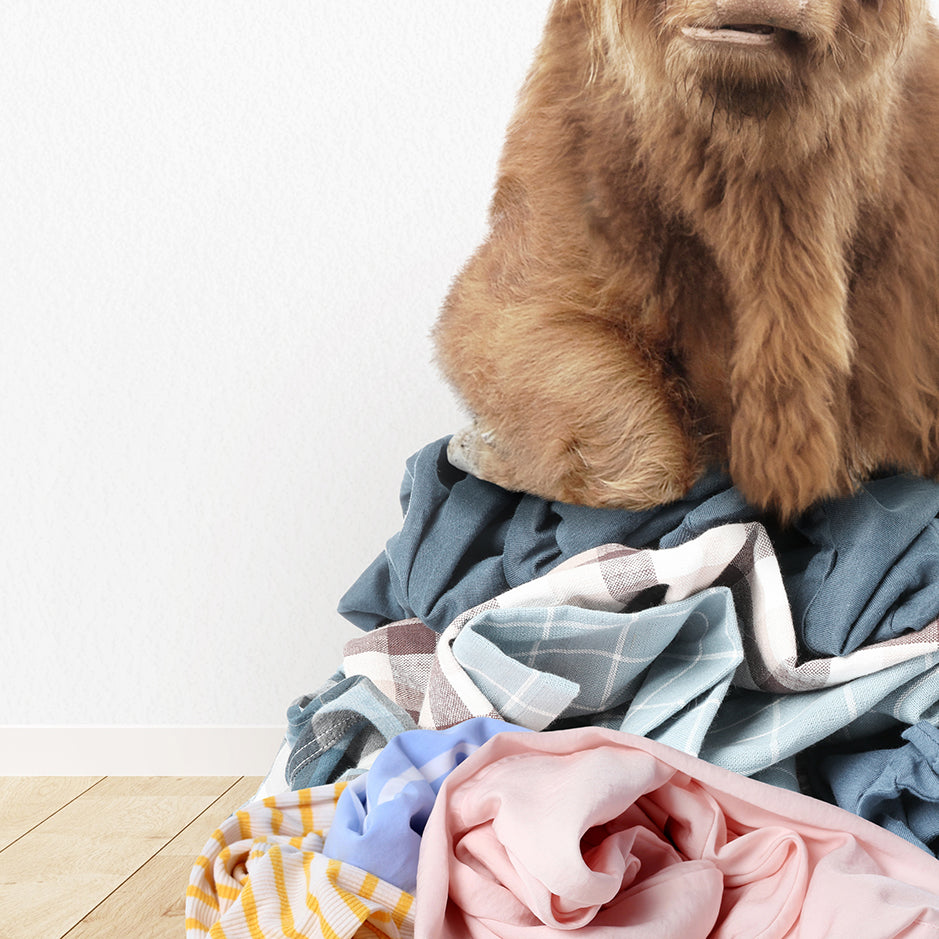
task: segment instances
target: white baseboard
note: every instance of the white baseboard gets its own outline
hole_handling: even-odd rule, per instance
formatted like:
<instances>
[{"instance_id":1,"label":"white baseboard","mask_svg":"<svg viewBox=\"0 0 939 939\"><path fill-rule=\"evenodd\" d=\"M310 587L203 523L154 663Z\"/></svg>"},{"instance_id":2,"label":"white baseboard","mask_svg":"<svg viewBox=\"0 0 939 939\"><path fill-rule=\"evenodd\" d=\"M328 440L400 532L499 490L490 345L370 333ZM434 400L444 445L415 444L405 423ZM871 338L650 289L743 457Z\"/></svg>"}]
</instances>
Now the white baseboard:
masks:
<instances>
[{"instance_id":1,"label":"white baseboard","mask_svg":"<svg viewBox=\"0 0 939 939\"><path fill-rule=\"evenodd\" d=\"M103 775L153 776L266 775L277 755L286 728L280 726L0 726L0 776Z\"/></svg>"}]
</instances>

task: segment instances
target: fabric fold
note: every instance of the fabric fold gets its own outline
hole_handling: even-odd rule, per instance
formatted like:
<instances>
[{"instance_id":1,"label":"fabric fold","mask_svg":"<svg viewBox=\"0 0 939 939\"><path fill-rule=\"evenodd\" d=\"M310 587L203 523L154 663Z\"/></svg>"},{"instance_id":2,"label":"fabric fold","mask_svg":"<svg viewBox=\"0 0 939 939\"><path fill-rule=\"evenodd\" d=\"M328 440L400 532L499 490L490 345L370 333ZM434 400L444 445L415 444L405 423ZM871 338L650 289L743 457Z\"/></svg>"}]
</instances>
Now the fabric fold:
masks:
<instances>
[{"instance_id":1,"label":"fabric fold","mask_svg":"<svg viewBox=\"0 0 939 939\"><path fill-rule=\"evenodd\" d=\"M683 939L759 936L763 939L849 935L862 939L886 939L896 935L934 937L939 927L939 862L892 834L843 810L794 793L782 792L644 738L596 727L525 735L507 734L495 737L454 770L443 784L424 832L419 864L415 936L419 939L544 939L577 930L592 937L642 936Z\"/></svg>"},{"instance_id":2,"label":"fabric fold","mask_svg":"<svg viewBox=\"0 0 939 939\"><path fill-rule=\"evenodd\" d=\"M186 939L225 937L229 939L286 939L302 935L312 939L348 939L379 936L391 939L408 939L413 935L414 897L365 870L322 854L344 784L286 793L246 804L215 831L192 868L186 895Z\"/></svg>"},{"instance_id":3,"label":"fabric fold","mask_svg":"<svg viewBox=\"0 0 939 939\"><path fill-rule=\"evenodd\" d=\"M542 500L529 494L513 493L465 474L448 463L445 438L427 445L407 460L400 496L404 522L381 553L343 596L338 610L365 631L414 616L439 633L460 614L497 595L543 575L565 561L601 544L616 543L638 548L674 548L714 528L730 524L758 522L766 529L782 571L799 645L810 659L843 656L868 644L900 639L939 617L939 482L903 474L868 481L851 497L820 502L784 530L772 518L748 506L727 476L717 471L706 472L682 500L642 512L590 508Z\"/></svg>"},{"instance_id":4,"label":"fabric fold","mask_svg":"<svg viewBox=\"0 0 939 939\"><path fill-rule=\"evenodd\" d=\"M827 782L838 805L895 833L934 855L939 854L939 729L927 721L920 721L906 729L901 735L906 744L894 748L825 756L818 763L817 772Z\"/></svg>"},{"instance_id":5,"label":"fabric fold","mask_svg":"<svg viewBox=\"0 0 939 939\"><path fill-rule=\"evenodd\" d=\"M917 633L870 645L842 657L802 660L774 548L762 525L750 523L716 527L674 548L653 550L606 544L566 560L546 574L463 612L440 635L413 618L366 633L347 644L342 681L348 683L348 707L332 686L324 695L330 708L360 722L345 732L363 754L384 745L396 729L445 728L480 715L505 719L532 729L597 725L646 735L750 776L761 773L826 738L866 720L914 723L939 700L939 686L932 676L939 665L939 623L933 622ZM368 765L368 757L338 761L319 750L329 724L312 696L297 712L299 733L290 761L293 787L329 781Z\"/></svg>"}]
</instances>

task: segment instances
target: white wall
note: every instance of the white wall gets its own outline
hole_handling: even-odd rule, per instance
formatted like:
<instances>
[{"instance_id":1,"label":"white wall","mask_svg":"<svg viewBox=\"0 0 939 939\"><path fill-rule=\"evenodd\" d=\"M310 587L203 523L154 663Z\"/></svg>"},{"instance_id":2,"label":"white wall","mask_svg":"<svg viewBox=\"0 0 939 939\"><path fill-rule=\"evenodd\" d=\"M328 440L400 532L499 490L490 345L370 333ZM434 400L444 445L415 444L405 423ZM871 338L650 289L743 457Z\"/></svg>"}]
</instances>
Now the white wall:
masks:
<instances>
[{"instance_id":1,"label":"white wall","mask_svg":"<svg viewBox=\"0 0 939 939\"><path fill-rule=\"evenodd\" d=\"M282 725L286 704L331 673L352 630L333 610L340 595L399 526L397 492L405 458L421 445L458 427L463 419L429 361L427 334L450 279L480 238L504 128L549 0L282 0L163 0L3 0L0 17L0 725Z\"/></svg>"},{"instance_id":2,"label":"white wall","mask_svg":"<svg viewBox=\"0 0 939 939\"><path fill-rule=\"evenodd\" d=\"M503 131L547 9L547 0L407 0L393 5L370 0L164 0L158 3L127 0L4 0L0 14L0 725L282 725L287 704L331 673L353 628L334 612L337 600L400 525L398 489L407 455L464 421L431 363L427 336L448 283L481 237Z\"/></svg>"}]
</instances>

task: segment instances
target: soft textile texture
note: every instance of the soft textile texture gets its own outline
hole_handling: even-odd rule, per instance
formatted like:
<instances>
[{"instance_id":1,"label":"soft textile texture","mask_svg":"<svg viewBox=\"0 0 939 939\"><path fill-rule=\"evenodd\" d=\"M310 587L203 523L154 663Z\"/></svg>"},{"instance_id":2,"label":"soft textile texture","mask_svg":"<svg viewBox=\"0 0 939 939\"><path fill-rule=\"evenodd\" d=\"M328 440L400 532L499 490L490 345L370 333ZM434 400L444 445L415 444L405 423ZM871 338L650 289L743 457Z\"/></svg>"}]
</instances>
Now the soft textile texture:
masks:
<instances>
[{"instance_id":1,"label":"soft textile texture","mask_svg":"<svg viewBox=\"0 0 939 939\"><path fill-rule=\"evenodd\" d=\"M855 496L819 504L783 532L746 503L724 475L709 473L681 501L644 512L584 508L511 492L469 476L448 464L445 438L426 446L408 460L400 496L405 516L401 530L390 538L385 549L342 598L339 611L364 630L414 616L439 633L462 612L543 574L562 561L603 543L619 543L637 547L674 547L720 524L760 520L770 533L791 602L798 641L817 656L843 655L870 641L882 641L924 626L939 615L939 483L906 475L870 481Z\"/></svg>"},{"instance_id":2,"label":"soft textile texture","mask_svg":"<svg viewBox=\"0 0 939 939\"><path fill-rule=\"evenodd\" d=\"M854 939L886 939L897 936L935 938L939 929L939 862L888 832L835 807L792 793L776 790L640 737L594 728L534 734L503 734L494 738L457 768L444 783L425 829L420 856L415 934L418 939L537 939L580 931L593 939L705 939L850 936Z\"/></svg>"},{"instance_id":3,"label":"soft textile texture","mask_svg":"<svg viewBox=\"0 0 939 939\"><path fill-rule=\"evenodd\" d=\"M313 939L345 939L384 936L394 939L405 939L413 935L413 896L361 869L323 855L323 845L334 818L336 803L344 786L340 784L276 796L250 803L227 819L211 838L193 867L186 895L186 939L289 939L300 935Z\"/></svg>"},{"instance_id":4,"label":"soft textile texture","mask_svg":"<svg viewBox=\"0 0 939 939\"><path fill-rule=\"evenodd\" d=\"M558 724L596 724L646 735L748 775L762 772L872 712L884 722L916 723L938 698L939 626L933 621L927 628L838 657L802 659L772 544L760 524L722 525L672 549L638 550L616 545L602 546L554 567L549 573L462 613L439 635L413 619L374 630L347 643L341 676L321 694L302 699L291 711L297 740L287 770L292 788L327 782L336 769L354 773L353 760L336 755L342 737L355 738L359 751L376 752L397 728L444 728L475 716L499 716L537 731ZM342 712L341 734L323 715Z\"/></svg>"},{"instance_id":5,"label":"soft textile texture","mask_svg":"<svg viewBox=\"0 0 939 939\"><path fill-rule=\"evenodd\" d=\"M293 744L284 771L291 789L311 788L330 782L353 777L368 767L389 741L402 732L416 728L417 724L407 711L377 688L369 678L362 676L345 676L341 669L330 678L322 688L293 702L288 710L288 739ZM408 637L413 634L413 630L406 629ZM369 715L363 722L362 715Z\"/></svg>"},{"instance_id":6,"label":"soft textile texture","mask_svg":"<svg viewBox=\"0 0 939 939\"><path fill-rule=\"evenodd\" d=\"M324 843L323 852L326 856L362 867L400 888L413 893L415 889L421 835L441 785L454 768L496 734L524 730L502 721L477 718L443 731L413 730L400 734L384 748L368 771L348 785L339 798L333 823Z\"/></svg>"},{"instance_id":7,"label":"soft textile texture","mask_svg":"<svg viewBox=\"0 0 939 939\"><path fill-rule=\"evenodd\" d=\"M924 720L903 731L902 738L908 742L901 747L853 754L833 755L821 760L817 770L827 782L838 805L901 836L934 855L939 854L939 729Z\"/></svg>"}]
</instances>

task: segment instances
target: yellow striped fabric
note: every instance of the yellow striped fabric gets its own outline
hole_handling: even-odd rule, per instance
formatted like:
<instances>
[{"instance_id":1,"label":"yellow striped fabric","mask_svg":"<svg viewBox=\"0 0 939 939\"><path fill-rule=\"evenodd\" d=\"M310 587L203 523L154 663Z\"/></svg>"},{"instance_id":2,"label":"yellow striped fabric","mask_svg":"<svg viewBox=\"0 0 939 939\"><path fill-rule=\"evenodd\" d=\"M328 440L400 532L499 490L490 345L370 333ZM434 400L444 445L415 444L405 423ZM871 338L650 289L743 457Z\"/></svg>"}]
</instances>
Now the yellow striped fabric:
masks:
<instances>
[{"instance_id":1,"label":"yellow striped fabric","mask_svg":"<svg viewBox=\"0 0 939 939\"><path fill-rule=\"evenodd\" d=\"M345 783L291 792L250 803L227 819L214 834L192 867L186 898L186 939L350 939L354 937L409 939L413 937L414 897L362 869L323 856L322 845L333 819L336 801Z\"/></svg>"}]
</instances>

